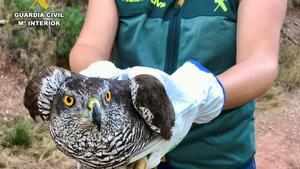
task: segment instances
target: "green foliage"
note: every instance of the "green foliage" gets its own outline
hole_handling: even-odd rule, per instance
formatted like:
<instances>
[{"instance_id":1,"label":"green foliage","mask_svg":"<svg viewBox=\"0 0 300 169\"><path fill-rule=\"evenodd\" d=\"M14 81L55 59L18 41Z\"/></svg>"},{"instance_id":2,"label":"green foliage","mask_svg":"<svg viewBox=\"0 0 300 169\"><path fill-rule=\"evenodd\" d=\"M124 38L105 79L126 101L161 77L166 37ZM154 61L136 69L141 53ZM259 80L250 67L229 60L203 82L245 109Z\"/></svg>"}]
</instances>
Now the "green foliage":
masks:
<instances>
[{"instance_id":1,"label":"green foliage","mask_svg":"<svg viewBox=\"0 0 300 169\"><path fill-rule=\"evenodd\" d=\"M277 82L278 84L286 89L291 90L295 88L299 88L300 86L300 48L296 45L292 44L288 42L286 42L282 44L280 52L280 59L279 72Z\"/></svg>"},{"instance_id":2,"label":"green foliage","mask_svg":"<svg viewBox=\"0 0 300 169\"><path fill-rule=\"evenodd\" d=\"M32 128L30 123L22 118L17 118L14 122L11 128L9 129L5 132L3 140L2 145L7 146L21 146L25 148L27 148L31 146L32 144L32 139L31 128Z\"/></svg>"},{"instance_id":3,"label":"green foliage","mask_svg":"<svg viewBox=\"0 0 300 169\"><path fill-rule=\"evenodd\" d=\"M28 45L30 38L28 34L27 35L26 31L20 29L16 29L12 31L12 36L15 38L13 38L9 41L8 46L10 48L26 48Z\"/></svg>"},{"instance_id":4,"label":"green foliage","mask_svg":"<svg viewBox=\"0 0 300 169\"><path fill-rule=\"evenodd\" d=\"M38 12L42 12L43 10L40 6L36 5L37 6L33 6L35 7L31 9L31 5L36 1L34 0L13 0L10 2L10 6L13 10L14 11L20 12L21 11L25 11ZM47 1L51 2L49 0Z\"/></svg>"},{"instance_id":5,"label":"green foliage","mask_svg":"<svg viewBox=\"0 0 300 169\"><path fill-rule=\"evenodd\" d=\"M10 4L14 11L23 11L28 10L30 6L34 1L32 0L12 0L11 3L12 4Z\"/></svg>"},{"instance_id":6,"label":"green foliage","mask_svg":"<svg viewBox=\"0 0 300 169\"><path fill-rule=\"evenodd\" d=\"M11 49L11 53L9 55L16 61L22 64L25 70L28 75L34 75L43 68L49 65L57 65L67 67L69 53L77 38L83 24L85 15L87 0L66 0L62 1L54 0L47 0L50 6L46 11L39 8L39 4L31 10L29 9L35 0L0 0L0 11L4 11L0 17L10 21L0 28L0 43ZM15 12L22 12L20 11L33 12L62 12L65 16L62 18L56 18L56 20L60 20L60 25L56 27L40 27L18 26L16 19L13 14ZM35 20L35 18L22 18L22 20ZM43 20L48 18L36 18L36 20Z\"/></svg>"},{"instance_id":7,"label":"green foliage","mask_svg":"<svg viewBox=\"0 0 300 169\"><path fill-rule=\"evenodd\" d=\"M84 15L81 11L79 7L70 7L72 8L67 8L62 11L64 13L64 17L61 22L58 33L58 51L57 49L58 54L67 57L79 34L83 24L84 20Z\"/></svg>"}]
</instances>

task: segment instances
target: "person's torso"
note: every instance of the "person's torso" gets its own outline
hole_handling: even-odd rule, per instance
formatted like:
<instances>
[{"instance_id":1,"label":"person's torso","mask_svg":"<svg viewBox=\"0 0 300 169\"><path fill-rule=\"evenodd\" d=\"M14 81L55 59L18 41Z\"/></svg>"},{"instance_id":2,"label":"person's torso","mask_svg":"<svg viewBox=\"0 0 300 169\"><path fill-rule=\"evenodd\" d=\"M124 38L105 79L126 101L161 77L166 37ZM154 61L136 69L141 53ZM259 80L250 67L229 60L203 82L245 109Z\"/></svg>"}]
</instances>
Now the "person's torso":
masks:
<instances>
[{"instance_id":1,"label":"person's torso","mask_svg":"<svg viewBox=\"0 0 300 169\"><path fill-rule=\"evenodd\" d=\"M236 63L236 29L238 0L186 0L182 7L176 5L176 0L115 0L118 8L119 16L119 27L116 42L116 63L119 68L125 68L140 65L159 69L171 74L185 62L190 59L194 59L200 63L217 76L231 67ZM249 159L255 152L253 123L254 119L254 101L235 109L224 111L220 116L208 124L200 125L194 125L187 136L178 147L167 155L173 168L180 169L233 169L241 165Z\"/></svg>"}]
</instances>

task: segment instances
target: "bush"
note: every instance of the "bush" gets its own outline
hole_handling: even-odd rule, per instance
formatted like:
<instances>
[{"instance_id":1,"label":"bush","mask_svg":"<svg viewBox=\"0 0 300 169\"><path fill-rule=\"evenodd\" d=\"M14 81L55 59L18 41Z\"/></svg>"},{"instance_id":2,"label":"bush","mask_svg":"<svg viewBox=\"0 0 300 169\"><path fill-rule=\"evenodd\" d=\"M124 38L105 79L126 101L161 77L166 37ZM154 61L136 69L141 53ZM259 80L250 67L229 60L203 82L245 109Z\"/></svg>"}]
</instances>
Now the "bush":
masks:
<instances>
[{"instance_id":1,"label":"bush","mask_svg":"<svg viewBox=\"0 0 300 169\"><path fill-rule=\"evenodd\" d=\"M27 31L23 31L19 29L14 29L16 30L12 30L11 35L11 36L15 38L13 38L9 41L8 46L10 48L26 48L28 45L30 38L29 33L28 35Z\"/></svg>"},{"instance_id":2,"label":"bush","mask_svg":"<svg viewBox=\"0 0 300 169\"><path fill-rule=\"evenodd\" d=\"M29 9L30 5L33 1L34 0L12 0L10 5L14 11L24 11Z\"/></svg>"},{"instance_id":3,"label":"bush","mask_svg":"<svg viewBox=\"0 0 300 169\"><path fill-rule=\"evenodd\" d=\"M68 57L69 52L74 44L78 36L83 24L84 20L84 15L81 11L79 7L73 7L65 9L62 12L64 13L64 17L61 22L61 23L57 37L58 37L58 51L57 49L58 54L64 57Z\"/></svg>"},{"instance_id":4,"label":"bush","mask_svg":"<svg viewBox=\"0 0 300 169\"><path fill-rule=\"evenodd\" d=\"M11 128L9 129L5 132L2 144L5 146L21 146L25 148L27 148L31 146L32 144L32 136L30 132L31 130L31 124L27 121L21 118L17 118L14 122Z\"/></svg>"},{"instance_id":5,"label":"bush","mask_svg":"<svg viewBox=\"0 0 300 169\"><path fill-rule=\"evenodd\" d=\"M279 64L279 70L278 77L276 83L288 90L291 90L300 87L300 48L297 46L293 44L288 42L284 42L281 46Z\"/></svg>"}]
</instances>

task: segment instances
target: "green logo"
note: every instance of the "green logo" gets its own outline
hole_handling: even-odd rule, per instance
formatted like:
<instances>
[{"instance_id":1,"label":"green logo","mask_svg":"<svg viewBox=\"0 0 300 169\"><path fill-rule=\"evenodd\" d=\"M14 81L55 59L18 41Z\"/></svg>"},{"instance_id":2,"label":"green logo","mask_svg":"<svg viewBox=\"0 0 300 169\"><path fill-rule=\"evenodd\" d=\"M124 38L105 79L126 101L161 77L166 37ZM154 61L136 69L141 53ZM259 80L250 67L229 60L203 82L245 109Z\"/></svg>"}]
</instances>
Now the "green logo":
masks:
<instances>
[{"instance_id":1,"label":"green logo","mask_svg":"<svg viewBox=\"0 0 300 169\"><path fill-rule=\"evenodd\" d=\"M151 2L154 6L158 8L162 8L166 7L166 2L162 2L159 0L151 0Z\"/></svg>"},{"instance_id":2,"label":"green logo","mask_svg":"<svg viewBox=\"0 0 300 169\"><path fill-rule=\"evenodd\" d=\"M45 1L47 0L34 0L34 1L30 7L30 9L34 8L38 3L39 5L39 6L46 10L47 9L49 8L49 4Z\"/></svg>"},{"instance_id":3,"label":"green logo","mask_svg":"<svg viewBox=\"0 0 300 169\"><path fill-rule=\"evenodd\" d=\"M226 11L228 10L225 3L225 0L215 0L214 2L218 5L214 10L215 13L216 11L220 6L221 8L224 12L228 12Z\"/></svg>"}]
</instances>

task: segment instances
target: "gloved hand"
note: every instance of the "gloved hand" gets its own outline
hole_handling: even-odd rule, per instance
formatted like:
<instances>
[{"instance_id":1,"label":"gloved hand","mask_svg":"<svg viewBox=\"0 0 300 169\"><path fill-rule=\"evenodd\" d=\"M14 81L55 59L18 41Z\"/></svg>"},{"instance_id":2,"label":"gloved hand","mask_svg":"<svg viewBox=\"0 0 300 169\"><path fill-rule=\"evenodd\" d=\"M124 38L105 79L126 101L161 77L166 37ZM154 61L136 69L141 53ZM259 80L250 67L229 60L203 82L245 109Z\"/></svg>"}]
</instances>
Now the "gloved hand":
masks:
<instances>
[{"instance_id":1,"label":"gloved hand","mask_svg":"<svg viewBox=\"0 0 300 169\"><path fill-rule=\"evenodd\" d=\"M145 67L137 67L129 68L121 72L113 78L121 80L131 79L135 76L142 74L149 74L154 76L160 80L164 86L169 97L172 102L175 112L175 125L172 130L172 136L170 140L166 140L162 138L158 137L153 140L143 149L135 154L131 161L132 162L149 155L149 158L147 164L149 168L154 168L160 163L160 159L168 152L170 151L178 145L186 135L190 129L193 122L200 124L209 122L220 114L224 105L225 95L223 87L217 78L198 63L194 61L189 61L183 65L174 73L171 76L159 70Z\"/></svg>"},{"instance_id":2,"label":"gloved hand","mask_svg":"<svg viewBox=\"0 0 300 169\"><path fill-rule=\"evenodd\" d=\"M78 73L89 77L97 77L104 78L108 78L108 79L113 77L121 73L122 71L122 70L116 67L113 63L109 61L104 60L102 61L98 61L90 65L85 69Z\"/></svg>"},{"instance_id":3,"label":"gloved hand","mask_svg":"<svg viewBox=\"0 0 300 169\"><path fill-rule=\"evenodd\" d=\"M154 76L160 80L164 86L169 97L172 102L175 112L175 124L172 130L172 136L170 140L166 140L160 137L155 138L145 147L138 152L136 152L130 162L134 162L144 157L149 156L147 164L147 168L155 168L160 162L160 158L177 146L187 134L193 122L200 124L207 123L219 115L223 106L225 98L225 94L222 85L214 75L208 71L198 63L194 61L189 61L183 65L174 73L171 76L159 70L145 67L135 67L122 70L118 69L111 62L107 63L107 61L99 61L80 73L89 76L107 78L111 78L121 80L127 80L141 74L149 74Z\"/></svg>"}]
</instances>

